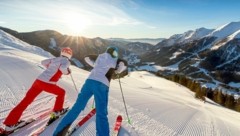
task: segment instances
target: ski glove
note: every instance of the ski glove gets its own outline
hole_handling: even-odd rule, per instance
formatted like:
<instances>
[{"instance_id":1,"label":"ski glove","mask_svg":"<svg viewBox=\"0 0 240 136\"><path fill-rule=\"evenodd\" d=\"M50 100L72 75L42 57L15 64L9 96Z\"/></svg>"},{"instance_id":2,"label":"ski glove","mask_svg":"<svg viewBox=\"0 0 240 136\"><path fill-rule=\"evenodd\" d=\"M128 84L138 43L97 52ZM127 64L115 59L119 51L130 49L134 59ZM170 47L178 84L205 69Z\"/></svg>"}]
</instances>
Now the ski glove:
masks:
<instances>
[{"instance_id":1,"label":"ski glove","mask_svg":"<svg viewBox=\"0 0 240 136\"><path fill-rule=\"evenodd\" d=\"M94 67L94 61L89 58L91 57L86 57L84 58L85 62L88 62L86 63L92 67Z\"/></svg>"},{"instance_id":2,"label":"ski glove","mask_svg":"<svg viewBox=\"0 0 240 136\"><path fill-rule=\"evenodd\" d=\"M123 72L123 71L127 69L127 65L126 67L125 64L122 62L121 61L118 65L116 71L115 69L115 73L119 74Z\"/></svg>"},{"instance_id":3,"label":"ski glove","mask_svg":"<svg viewBox=\"0 0 240 136\"><path fill-rule=\"evenodd\" d=\"M69 68L67 68L68 74L72 73L71 72L71 69Z\"/></svg>"}]
</instances>

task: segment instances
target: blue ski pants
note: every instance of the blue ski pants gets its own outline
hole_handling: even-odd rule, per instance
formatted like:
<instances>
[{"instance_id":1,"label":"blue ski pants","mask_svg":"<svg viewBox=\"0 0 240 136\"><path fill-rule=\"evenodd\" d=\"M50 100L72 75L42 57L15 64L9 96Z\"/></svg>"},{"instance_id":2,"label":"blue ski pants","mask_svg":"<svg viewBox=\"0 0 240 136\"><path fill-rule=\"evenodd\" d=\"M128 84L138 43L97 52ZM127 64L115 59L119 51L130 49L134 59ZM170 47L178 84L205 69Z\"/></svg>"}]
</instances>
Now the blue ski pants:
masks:
<instances>
[{"instance_id":1,"label":"blue ski pants","mask_svg":"<svg viewBox=\"0 0 240 136\"><path fill-rule=\"evenodd\" d=\"M88 101L91 97L93 94L94 96L96 107L96 136L109 136L109 125L107 116L108 114L107 107L108 101L108 97L109 87L104 84L100 82L95 80L87 79L81 90L81 91L78 95L78 97L75 103L71 109L64 117L60 122L56 128L53 134L53 136L57 136L64 128L72 124L74 121L78 116L82 110L84 110L85 107Z\"/></svg>"}]
</instances>

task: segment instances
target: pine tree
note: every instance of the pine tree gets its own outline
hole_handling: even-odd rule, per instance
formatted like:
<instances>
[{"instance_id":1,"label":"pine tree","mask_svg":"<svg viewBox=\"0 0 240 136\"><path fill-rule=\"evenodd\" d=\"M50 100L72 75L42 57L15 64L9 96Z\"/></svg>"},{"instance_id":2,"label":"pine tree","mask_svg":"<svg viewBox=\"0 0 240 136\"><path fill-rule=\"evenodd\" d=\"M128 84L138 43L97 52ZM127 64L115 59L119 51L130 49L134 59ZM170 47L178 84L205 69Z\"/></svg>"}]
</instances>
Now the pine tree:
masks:
<instances>
[{"instance_id":1,"label":"pine tree","mask_svg":"<svg viewBox=\"0 0 240 136\"><path fill-rule=\"evenodd\" d=\"M218 94L218 90L216 89L214 89L213 94L213 101L217 102L219 100L217 98Z\"/></svg>"},{"instance_id":2,"label":"pine tree","mask_svg":"<svg viewBox=\"0 0 240 136\"><path fill-rule=\"evenodd\" d=\"M195 94L195 98L202 100L205 102L205 92L203 88L201 88L201 87L198 83Z\"/></svg>"},{"instance_id":3,"label":"pine tree","mask_svg":"<svg viewBox=\"0 0 240 136\"><path fill-rule=\"evenodd\" d=\"M214 95L214 101L218 103L219 104L224 105L225 101L225 97L220 89L219 92L216 88L215 90Z\"/></svg>"},{"instance_id":4,"label":"pine tree","mask_svg":"<svg viewBox=\"0 0 240 136\"><path fill-rule=\"evenodd\" d=\"M173 81L178 83L179 81L179 75L174 75L173 77Z\"/></svg>"},{"instance_id":5,"label":"pine tree","mask_svg":"<svg viewBox=\"0 0 240 136\"><path fill-rule=\"evenodd\" d=\"M213 100L213 90L210 88L207 89L207 94L206 94L209 99Z\"/></svg>"},{"instance_id":6,"label":"pine tree","mask_svg":"<svg viewBox=\"0 0 240 136\"><path fill-rule=\"evenodd\" d=\"M191 90L194 92L196 92L197 85L196 81L193 81L190 87L190 91Z\"/></svg>"},{"instance_id":7,"label":"pine tree","mask_svg":"<svg viewBox=\"0 0 240 136\"><path fill-rule=\"evenodd\" d=\"M222 92L222 90L220 90L220 92L219 90L217 94L217 98L216 102L220 104L220 105L224 105L225 101L225 97Z\"/></svg>"},{"instance_id":8,"label":"pine tree","mask_svg":"<svg viewBox=\"0 0 240 136\"><path fill-rule=\"evenodd\" d=\"M228 108L233 109L234 107L234 97L231 95L227 95L226 97L225 106Z\"/></svg>"},{"instance_id":9,"label":"pine tree","mask_svg":"<svg viewBox=\"0 0 240 136\"><path fill-rule=\"evenodd\" d=\"M240 97L236 100L235 109L236 111L240 112Z\"/></svg>"},{"instance_id":10,"label":"pine tree","mask_svg":"<svg viewBox=\"0 0 240 136\"><path fill-rule=\"evenodd\" d=\"M187 88L191 89L190 88L191 84L192 84L192 80L191 79L187 79Z\"/></svg>"},{"instance_id":11,"label":"pine tree","mask_svg":"<svg viewBox=\"0 0 240 136\"><path fill-rule=\"evenodd\" d=\"M180 78L179 83L184 86L187 86L187 80L185 76L183 75L181 75Z\"/></svg>"}]
</instances>

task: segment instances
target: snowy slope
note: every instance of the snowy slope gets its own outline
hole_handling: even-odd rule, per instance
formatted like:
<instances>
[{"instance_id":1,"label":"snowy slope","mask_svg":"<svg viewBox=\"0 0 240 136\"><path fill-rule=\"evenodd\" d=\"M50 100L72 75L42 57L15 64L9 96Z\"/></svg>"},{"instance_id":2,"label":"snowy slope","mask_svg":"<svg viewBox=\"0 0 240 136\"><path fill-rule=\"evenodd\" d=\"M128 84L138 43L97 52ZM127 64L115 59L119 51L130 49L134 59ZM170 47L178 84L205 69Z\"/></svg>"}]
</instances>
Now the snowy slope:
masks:
<instances>
[{"instance_id":1,"label":"snowy slope","mask_svg":"<svg viewBox=\"0 0 240 136\"><path fill-rule=\"evenodd\" d=\"M7 45L7 46L22 50L30 52L36 54L48 57L52 57L54 56L47 52L45 52L42 48L35 46L30 45L27 43L22 41L7 33L2 30L0 30L0 46L2 46Z\"/></svg>"},{"instance_id":2,"label":"snowy slope","mask_svg":"<svg viewBox=\"0 0 240 136\"><path fill-rule=\"evenodd\" d=\"M213 29L207 29L203 27L201 28L199 28L194 31L187 37L184 38L187 40L196 40L201 38L207 35L213 31Z\"/></svg>"},{"instance_id":3,"label":"snowy slope","mask_svg":"<svg viewBox=\"0 0 240 136\"><path fill-rule=\"evenodd\" d=\"M238 30L229 36L228 35L229 39L233 40L232 39L236 38L240 38L240 29Z\"/></svg>"},{"instance_id":4,"label":"snowy slope","mask_svg":"<svg viewBox=\"0 0 240 136\"><path fill-rule=\"evenodd\" d=\"M217 50L219 48L223 46L230 41L236 38L240 38L240 22L233 22L226 24L216 29L211 33L208 35L206 36L213 37L217 37L217 40L216 38L215 42L211 48L213 50Z\"/></svg>"},{"instance_id":5,"label":"snowy slope","mask_svg":"<svg viewBox=\"0 0 240 136\"><path fill-rule=\"evenodd\" d=\"M133 72L121 80L121 82L129 114L134 128L131 127L127 122L122 101L118 80L113 80L110 85L109 102L109 117L110 129L112 130L113 123L117 115L119 114L123 115L124 119L123 125L119 136L162 136L182 135L215 136L238 136L240 132L240 114L234 111L224 108L209 100L205 104L198 100L194 99L193 94L186 88L182 86L164 79L155 76L147 72ZM0 50L0 107L0 120L1 126L4 119L13 107L23 98L25 93L35 79L43 70L43 69L39 62L47 57L41 55L37 55L42 53L37 51L34 53L17 48L1 43ZM48 109L53 107L54 101L53 96L43 92L27 109L23 114L22 119L26 119L30 117L36 116L40 113ZM66 89L66 101L65 105L71 106L75 102L77 94L72 82L70 76L63 76L59 84L61 86ZM86 71L73 66L71 66L73 78L78 88L81 88L89 73ZM91 120L74 134L76 136L95 136L95 117ZM47 121L47 117L43 120L32 124L13 134L21 136L29 135L40 126L42 126ZM58 122L56 122L41 135L47 136L51 135ZM85 111L78 117L80 118L90 110L92 104L92 100L90 100ZM12 44L15 44L14 39Z\"/></svg>"},{"instance_id":6,"label":"snowy slope","mask_svg":"<svg viewBox=\"0 0 240 136\"><path fill-rule=\"evenodd\" d=\"M216 37L219 39L225 38L230 35L239 30L240 30L240 22L232 22L227 24L226 24L216 29L211 33L207 36L211 36Z\"/></svg>"}]
</instances>

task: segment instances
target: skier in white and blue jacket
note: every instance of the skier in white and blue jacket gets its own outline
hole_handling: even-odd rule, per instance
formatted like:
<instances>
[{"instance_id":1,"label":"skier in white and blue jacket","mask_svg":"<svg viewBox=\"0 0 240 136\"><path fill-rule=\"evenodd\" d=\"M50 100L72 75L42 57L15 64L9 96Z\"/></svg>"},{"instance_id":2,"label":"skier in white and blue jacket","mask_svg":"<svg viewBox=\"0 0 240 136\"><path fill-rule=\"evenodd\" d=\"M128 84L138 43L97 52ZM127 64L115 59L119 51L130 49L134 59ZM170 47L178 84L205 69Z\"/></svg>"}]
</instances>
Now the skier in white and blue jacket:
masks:
<instances>
[{"instance_id":1,"label":"skier in white and blue jacket","mask_svg":"<svg viewBox=\"0 0 240 136\"><path fill-rule=\"evenodd\" d=\"M127 62L124 60L118 58L118 48L111 46L107 48L106 52L101 54L98 56L90 55L86 57L85 56L85 61L93 68L88 78L85 82L81 90L75 103L72 108L60 122L54 132L53 136L62 136L66 134L69 128L74 121L85 107L87 103L91 96L94 96L96 107L96 136L109 136L109 125L107 116L108 114L107 108L108 102L108 97L109 87L111 79L123 77L123 76L127 75Z\"/></svg>"}]
</instances>

